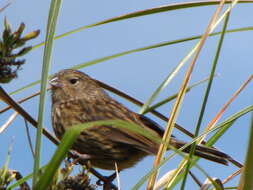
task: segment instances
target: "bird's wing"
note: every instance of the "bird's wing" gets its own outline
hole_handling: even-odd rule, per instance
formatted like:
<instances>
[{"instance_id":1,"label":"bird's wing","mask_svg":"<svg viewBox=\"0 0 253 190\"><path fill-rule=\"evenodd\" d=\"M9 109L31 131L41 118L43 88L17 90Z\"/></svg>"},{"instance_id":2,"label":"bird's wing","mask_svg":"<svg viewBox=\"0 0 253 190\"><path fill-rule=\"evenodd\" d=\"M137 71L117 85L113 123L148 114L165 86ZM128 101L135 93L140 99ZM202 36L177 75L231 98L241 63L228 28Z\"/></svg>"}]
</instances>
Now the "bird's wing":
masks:
<instances>
[{"instance_id":1,"label":"bird's wing","mask_svg":"<svg viewBox=\"0 0 253 190\"><path fill-rule=\"evenodd\" d=\"M116 128L116 129L111 131L110 134L110 139L113 141L131 145L132 146L143 151L148 153L149 154L156 154L158 149L158 144L147 138L139 134L126 129Z\"/></svg>"},{"instance_id":2,"label":"bird's wing","mask_svg":"<svg viewBox=\"0 0 253 190\"><path fill-rule=\"evenodd\" d=\"M161 128L157 124L153 123L149 119L144 116L135 113L116 101L112 99L107 97L106 99L101 100L97 100L96 106L96 110L94 110L97 114L90 114L94 117L90 118L91 121L106 120L113 120L111 119L121 120L136 124L140 126L144 129L150 132L155 136L160 137L163 132ZM142 135L121 127L114 126L110 126L111 130L100 130L100 133L106 133L103 135L109 135L108 138L113 141L122 143L129 144L149 154L156 154L159 146L159 144L148 138Z\"/></svg>"}]
</instances>

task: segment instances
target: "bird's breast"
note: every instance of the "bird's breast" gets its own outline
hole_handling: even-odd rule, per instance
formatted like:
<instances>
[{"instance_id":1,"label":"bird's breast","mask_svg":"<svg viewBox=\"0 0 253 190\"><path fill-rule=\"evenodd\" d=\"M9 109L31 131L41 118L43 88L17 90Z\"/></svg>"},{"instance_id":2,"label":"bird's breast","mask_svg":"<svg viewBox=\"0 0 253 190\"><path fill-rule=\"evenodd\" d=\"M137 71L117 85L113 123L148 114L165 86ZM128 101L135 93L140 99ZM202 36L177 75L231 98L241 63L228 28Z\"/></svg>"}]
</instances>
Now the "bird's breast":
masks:
<instances>
[{"instance_id":1,"label":"bird's breast","mask_svg":"<svg viewBox=\"0 0 253 190\"><path fill-rule=\"evenodd\" d=\"M74 101L70 102L66 102L53 105L52 110L52 123L54 131L57 137L61 139L66 130L71 127L75 125L87 122L87 121L84 116L86 115L79 107L79 105Z\"/></svg>"}]
</instances>

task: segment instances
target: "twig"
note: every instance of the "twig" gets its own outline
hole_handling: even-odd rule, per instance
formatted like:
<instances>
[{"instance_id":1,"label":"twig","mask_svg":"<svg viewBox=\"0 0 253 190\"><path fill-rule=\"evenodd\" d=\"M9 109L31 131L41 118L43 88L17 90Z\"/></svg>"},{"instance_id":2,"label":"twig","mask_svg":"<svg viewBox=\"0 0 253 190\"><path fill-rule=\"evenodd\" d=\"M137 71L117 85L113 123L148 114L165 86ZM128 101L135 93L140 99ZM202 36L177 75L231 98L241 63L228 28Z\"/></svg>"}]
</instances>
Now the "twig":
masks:
<instances>
[{"instance_id":1,"label":"twig","mask_svg":"<svg viewBox=\"0 0 253 190\"><path fill-rule=\"evenodd\" d=\"M37 92L31 95L17 101L18 104L19 102L19 104L24 102L30 99L39 95L40 93L40 91ZM0 109L0 113L2 113L6 111L7 111L13 107L11 106L7 106L1 110ZM49 87L48 90L50 89Z\"/></svg>"},{"instance_id":2,"label":"twig","mask_svg":"<svg viewBox=\"0 0 253 190\"><path fill-rule=\"evenodd\" d=\"M0 97L5 103L9 105L22 116L35 127L37 127L37 121L34 120L27 112L12 99L4 90L0 85ZM43 129L43 134L55 144L59 145L59 142L50 132L45 129Z\"/></svg>"}]
</instances>

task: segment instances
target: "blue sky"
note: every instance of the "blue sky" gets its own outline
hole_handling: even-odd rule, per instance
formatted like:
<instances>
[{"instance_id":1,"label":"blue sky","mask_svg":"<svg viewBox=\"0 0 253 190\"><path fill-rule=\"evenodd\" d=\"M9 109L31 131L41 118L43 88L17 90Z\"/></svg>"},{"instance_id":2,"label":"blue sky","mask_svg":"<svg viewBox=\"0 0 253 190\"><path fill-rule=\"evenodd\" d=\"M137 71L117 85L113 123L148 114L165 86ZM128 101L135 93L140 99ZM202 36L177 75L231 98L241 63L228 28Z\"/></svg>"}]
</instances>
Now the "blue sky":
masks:
<instances>
[{"instance_id":1,"label":"blue sky","mask_svg":"<svg viewBox=\"0 0 253 190\"><path fill-rule=\"evenodd\" d=\"M122 21L91 28L55 41L52 60L51 73L91 60L116 53L161 42L183 38L203 33L211 16L215 10L215 6L209 6L161 13ZM133 96L142 101L146 100L156 88L179 62L191 49L198 41L192 41L184 43L168 46L120 57L85 68L81 70L93 77L111 85ZM239 87L252 73L252 31L226 34L217 69L218 76L214 81L202 127L202 130ZM60 34L82 26L94 23L109 18L136 11L168 4L177 1L144 0L112 1L87 1L77 0L75 1L63 1L62 8L60 12L56 33ZM6 15L14 30L23 21L26 25L25 33L33 30L40 29L42 34L30 43L36 44L44 40L48 12L50 1L37 1L27 0L25 1L12 1L11 5L0 15L1 23ZM24 175L29 174L32 170L32 157L28 147L23 119L19 116L16 121L1 135L0 164L3 165L8 148L8 145L12 144L10 168L18 170ZM216 145L221 149L243 163L247 145L250 122L249 114L238 120ZM39 79L41 75L43 48L39 47L25 56L26 62L17 79L3 86L7 91L11 92L31 82ZM196 124L205 88L205 85L200 85L186 95L177 122L189 130L193 130ZM217 44L218 37L211 37L207 41L199 57L190 82L192 83L207 77L213 60ZM152 165L154 157L148 157L133 168L122 172L120 176L122 187L129 190ZM233 9L227 29L252 26L252 4L240 4ZM252 84L250 84L232 104L224 114L221 121L252 103ZM199 165L205 168L211 176L224 179L237 168L231 166L227 167L200 160ZM178 91L186 70L185 66L160 95L156 101L173 94ZM56 148L44 138L42 150L43 164L47 163ZM38 97L21 105L34 117L37 118L38 104ZM45 114L45 127L52 131L50 116L51 99L48 95ZM26 96L39 89L38 85L13 97L16 99ZM176 167L179 162L178 158L166 164L161 173ZM168 116L173 103L168 103L157 110ZM139 108L124 100L112 95L133 110L138 112ZM7 119L13 111L9 111L1 116L1 124ZM172 132L178 137L186 140L190 139L176 130ZM195 185L189 177L188 187L195 188ZM150 116L163 126L166 124L152 116ZM36 131L30 126L33 139ZM200 175L198 176L202 181L206 178ZM8 1L1 1L1 7ZM0 24L1 32L4 24ZM221 30L221 24L217 30ZM1 103L1 108L5 105Z\"/></svg>"}]
</instances>

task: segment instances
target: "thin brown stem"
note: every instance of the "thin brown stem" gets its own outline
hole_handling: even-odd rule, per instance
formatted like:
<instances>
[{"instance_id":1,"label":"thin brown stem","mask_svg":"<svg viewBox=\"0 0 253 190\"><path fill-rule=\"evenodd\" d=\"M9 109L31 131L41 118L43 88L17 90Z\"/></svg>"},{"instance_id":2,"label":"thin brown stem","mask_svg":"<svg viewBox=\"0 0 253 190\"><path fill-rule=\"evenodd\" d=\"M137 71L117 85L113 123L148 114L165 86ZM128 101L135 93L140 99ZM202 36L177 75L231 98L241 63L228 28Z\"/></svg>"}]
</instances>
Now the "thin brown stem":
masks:
<instances>
[{"instance_id":1,"label":"thin brown stem","mask_svg":"<svg viewBox=\"0 0 253 190\"><path fill-rule=\"evenodd\" d=\"M224 179L222 183L225 184L227 183L235 177L239 175L240 173L241 175L242 169L241 167L240 169L235 172L227 177L228 178Z\"/></svg>"}]
</instances>

